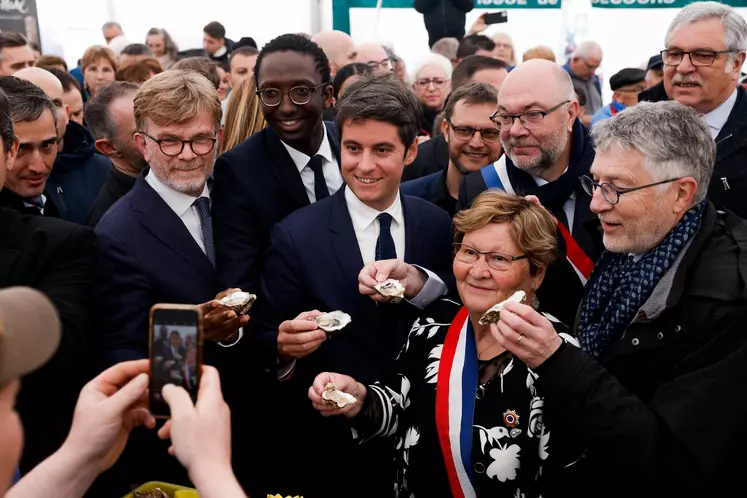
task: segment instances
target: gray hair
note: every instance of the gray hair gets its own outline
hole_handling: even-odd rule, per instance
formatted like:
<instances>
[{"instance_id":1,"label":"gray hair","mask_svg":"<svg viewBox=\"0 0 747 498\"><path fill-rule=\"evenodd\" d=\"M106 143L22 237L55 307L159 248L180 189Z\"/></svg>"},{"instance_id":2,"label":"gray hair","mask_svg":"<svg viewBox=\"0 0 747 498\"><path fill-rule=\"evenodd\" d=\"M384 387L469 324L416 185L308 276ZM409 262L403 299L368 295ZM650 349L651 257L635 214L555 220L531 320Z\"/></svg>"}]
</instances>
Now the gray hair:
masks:
<instances>
[{"instance_id":1,"label":"gray hair","mask_svg":"<svg viewBox=\"0 0 747 498\"><path fill-rule=\"evenodd\" d=\"M431 49L431 52L441 55L445 57L451 61L457 59L457 54L459 47L459 39L452 37L446 37L442 38L435 42Z\"/></svg>"},{"instance_id":2,"label":"gray hair","mask_svg":"<svg viewBox=\"0 0 747 498\"><path fill-rule=\"evenodd\" d=\"M645 156L644 167L651 175L654 181L660 181L682 177L693 177L697 183L697 190L693 202L698 203L705 199L712 174L716 155L716 146L707 125L700 115L692 108L673 101L653 102L643 102L625 110L609 120L602 121L595 125L591 133L597 152L607 152L615 149L622 150L635 149Z\"/></svg>"},{"instance_id":3,"label":"gray hair","mask_svg":"<svg viewBox=\"0 0 747 498\"><path fill-rule=\"evenodd\" d=\"M579 44L576 48L573 53L573 57L579 57L585 59L589 57L598 52L601 56L603 53L602 47L596 42L592 41L586 41Z\"/></svg>"},{"instance_id":4,"label":"gray hair","mask_svg":"<svg viewBox=\"0 0 747 498\"><path fill-rule=\"evenodd\" d=\"M442 55L434 53L430 53L422 60L421 60L413 73L414 79L418 77L420 72L425 68L431 66L439 67L444 73L444 77L447 79L451 79L453 68L450 60Z\"/></svg>"},{"instance_id":5,"label":"gray hair","mask_svg":"<svg viewBox=\"0 0 747 498\"><path fill-rule=\"evenodd\" d=\"M731 7L717 2L695 2L681 9L669 26L665 39L665 45L668 46L672 32L681 25L687 25L712 19L719 19L725 30L725 44L728 50L739 52L747 50L747 23L744 18ZM729 60L733 60L735 55L730 53Z\"/></svg>"},{"instance_id":6,"label":"gray hair","mask_svg":"<svg viewBox=\"0 0 747 498\"><path fill-rule=\"evenodd\" d=\"M87 126L96 140L103 139L116 140L117 132L109 111L110 107L114 101L127 96L136 94L140 86L133 83L121 81L117 81L109 84L100 90L87 105L85 109L85 118Z\"/></svg>"},{"instance_id":7,"label":"gray hair","mask_svg":"<svg viewBox=\"0 0 747 498\"><path fill-rule=\"evenodd\" d=\"M0 87L5 93L8 98L10 106L10 112L13 123L30 122L39 119L45 110L49 110L53 115L55 126L57 125L57 108L50 98L37 86L28 81L12 76L0 77Z\"/></svg>"},{"instance_id":8,"label":"gray hair","mask_svg":"<svg viewBox=\"0 0 747 498\"><path fill-rule=\"evenodd\" d=\"M102 31L106 30L110 28L117 28L121 31L123 31L121 25L117 22L106 22L102 27Z\"/></svg>"}]
</instances>

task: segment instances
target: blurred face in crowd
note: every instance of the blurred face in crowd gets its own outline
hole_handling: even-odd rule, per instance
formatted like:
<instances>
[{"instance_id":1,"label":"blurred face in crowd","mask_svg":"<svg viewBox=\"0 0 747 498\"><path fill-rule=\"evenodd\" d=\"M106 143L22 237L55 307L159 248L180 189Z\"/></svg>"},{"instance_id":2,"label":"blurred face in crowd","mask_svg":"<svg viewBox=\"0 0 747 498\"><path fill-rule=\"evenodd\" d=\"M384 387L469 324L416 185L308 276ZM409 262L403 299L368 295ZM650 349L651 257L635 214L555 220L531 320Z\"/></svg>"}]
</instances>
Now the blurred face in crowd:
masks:
<instances>
[{"instance_id":1,"label":"blurred face in crowd","mask_svg":"<svg viewBox=\"0 0 747 498\"><path fill-rule=\"evenodd\" d=\"M229 79L231 87L238 87L245 79L252 77L258 54L248 56L240 54L235 54L231 56L230 63L230 70Z\"/></svg>"},{"instance_id":2,"label":"blurred face in crowd","mask_svg":"<svg viewBox=\"0 0 747 498\"><path fill-rule=\"evenodd\" d=\"M571 69L578 77L584 80L588 80L592 78L602 62L602 53L598 51L592 50L587 56L573 56L570 63Z\"/></svg>"},{"instance_id":3,"label":"blurred face in crowd","mask_svg":"<svg viewBox=\"0 0 747 498\"><path fill-rule=\"evenodd\" d=\"M69 110L69 119L79 124L83 125L83 102L81 93L77 88L73 87L68 91L63 93L63 101Z\"/></svg>"},{"instance_id":4,"label":"blurred face in crowd","mask_svg":"<svg viewBox=\"0 0 747 498\"><path fill-rule=\"evenodd\" d=\"M230 85L228 73L220 66L216 68L220 79L220 83L218 88L218 92L220 100L223 101L228 96L228 92L230 88Z\"/></svg>"},{"instance_id":5,"label":"blurred face in crowd","mask_svg":"<svg viewBox=\"0 0 747 498\"><path fill-rule=\"evenodd\" d=\"M147 164L142 153L135 144L134 134L136 133L136 124L134 114L134 94L122 97L115 100L110 104L109 111L109 116L113 126L114 137L111 142L118 156L128 165L140 171L145 168Z\"/></svg>"},{"instance_id":6,"label":"blurred face in crowd","mask_svg":"<svg viewBox=\"0 0 747 498\"><path fill-rule=\"evenodd\" d=\"M207 33L203 33L203 47L206 52L211 55L215 54L221 47L225 46L225 39L218 39L214 38Z\"/></svg>"},{"instance_id":7,"label":"blurred face in crowd","mask_svg":"<svg viewBox=\"0 0 747 498\"><path fill-rule=\"evenodd\" d=\"M48 177L52 170L58 150L57 143L57 131L53 114L51 110L44 110L38 119L33 121L15 122L14 129L19 141L19 150L13 168L6 173L5 186L23 198L33 198L42 194Z\"/></svg>"},{"instance_id":8,"label":"blurred face in crowd","mask_svg":"<svg viewBox=\"0 0 747 498\"><path fill-rule=\"evenodd\" d=\"M637 83L629 85L626 85L618 89L613 92L613 98L618 102L626 106L632 106L638 103L638 94L646 89L645 82L642 81Z\"/></svg>"},{"instance_id":9,"label":"blurred face in crowd","mask_svg":"<svg viewBox=\"0 0 747 498\"><path fill-rule=\"evenodd\" d=\"M331 72L333 76L344 66L355 61L357 54L356 46L352 38L346 33L336 30L330 31L323 31L313 36L312 41L318 45L325 53L330 63Z\"/></svg>"},{"instance_id":10,"label":"blurred face in crowd","mask_svg":"<svg viewBox=\"0 0 747 498\"><path fill-rule=\"evenodd\" d=\"M316 130L323 125L321 118L322 111L332 105L333 89L329 84L322 86L322 76L316 67L316 63L311 55L290 51L270 53L263 58L258 77L262 112L267 122L284 142L291 144L307 140L314 135ZM274 104L279 96L281 102L276 105L267 105L267 101ZM308 98L308 103L301 103ZM293 93L295 101L290 97ZM292 92L293 87L298 89Z\"/></svg>"},{"instance_id":11,"label":"blurred face in crowd","mask_svg":"<svg viewBox=\"0 0 747 498\"><path fill-rule=\"evenodd\" d=\"M166 46L164 38L162 35L147 35L146 43L153 52L156 57L163 57L166 53Z\"/></svg>"},{"instance_id":12,"label":"blurred face in crowd","mask_svg":"<svg viewBox=\"0 0 747 498\"><path fill-rule=\"evenodd\" d=\"M14 380L0 388L0 489L4 491L9 488L22 453L23 443L23 428L18 414L15 410L16 397L20 387L20 381Z\"/></svg>"},{"instance_id":13,"label":"blurred face in crowd","mask_svg":"<svg viewBox=\"0 0 747 498\"><path fill-rule=\"evenodd\" d=\"M710 58L709 53L727 50L725 29L719 19L711 19L678 26L672 31L667 44L667 50L671 53L692 52L691 56L683 54L681 62L676 65L664 64L664 84L667 95L682 104L692 107L701 113L710 112L725 101L737 86L741 67L745 60L745 52L715 54ZM695 59L695 64L691 61L691 57Z\"/></svg>"},{"instance_id":14,"label":"blurred face in crowd","mask_svg":"<svg viewBox=\"0 0 747 498\"><path fill-rule=\"evenodd\" d=\"M115 80L115 71L110 61L104 58L101 58L84 68L83 74L86 85L92 96L93 96L102 88Z\"/></svg>"},{"instance_id":15,"label":"blurred face in crowd","mask_svg":"<svg viewBox=\"0 0 747 498\"><path fill-rule=\"evenodd\" d=\"M485 69L475 72L469 83L483 83L492 85L496 90L500 90L504 80L508 75L508 70L501 68L503 69Z\"/></svg>"},{"instance_id":16,"label":"blurred face in crowd","mask_svg":"<svg viewBox=\"0 0 747 498\"><path fill-rule=\"evenodd\" d=\"M385 50L380 44L372 43L367 43L358 46L356 62L367 64L372 67L374 74L382 74L392 71L392 64Z\"/></svg>"},{"instance_id":17,"label":"blurred face in crowd","mask_svg":"<svg viewBox=\"0 0 747 498\"><path fill-rule=\"evenodd\" d=\"M663 69L650 69L646 71L645 79L645 83L646 89L650 88L658 84L663 81L664 76Z\"/></svg>"},{"instance_id":18,"label":"blurred face in crowd","mask_svg":"<svg viewBox=\"0 0 747 498\"><path fill-rule=\"evenodd\" d=\"M55 105L57 109L57 131L58 141L63 140L69 120L70 109L65 105L63 96L64 92L61 82L53 74L39 68L30 68L19 71L15 76L24 79L41 88Z\"/></svg>"},{"instance_id":19,"label":"blurred face in crowd","mask_svg":"<svg viewBox=\"0 0 747 498\"><path fill-rule=\"evenodd\" d=\"M392 62L392 70L399 80L403 82L406 82L407 71L405 62L402 59L398 59Z\"/></svg>"},{"instance_id":20,"label":"blurred face in crowd","mask_svg":"<svg viewBox=\"0 0 747 498\"><path fill-rule=\"evenodd\" d=\"M197 197L202 193L206 180L212 174L217 152L214 140L220 140L219 126L207 110L201 110L194 117L183 123L158 125L147 119L144 131L149 137L140 132L135 135L135 143L151 169L162 182L177 191ZM194 144L181 144L185 140L194 140ZM162 141L160 147L156 140Z\"/></svg>"},{"instance_id":21,"label":"blurred face in crowd","mask_svg":"<svg viewBox=\"0 0 747 498\"><path fill-rule=\"evenodd\" d=\"M611 252L637 254L644 253L656 246L677 223L682 213L690 207L695 190L693 187L688 195L682 196L682 184L689 182L694 184L695 180L691 178L684 178L676 181L627 193L620 196L617 204L612 204L605 199L600 189L596 187L590 206L591 211L598 215L602 225L604 247ZM609 183L620 189L637 187L650 184L663 179L653 177L644 167L645 155L634 149L615 149L611 151L598 151L590 171L592 177L596 183Z\"/></svg>"},{"instance_id":22,"label":"blurred face in crowd","mask_svg":"<svg viewBox=\"0 0 747 498\"><path fill-rule=\"evenodd\" d=\"M462 174L477 171L483 167L496 161L501 153L500 138L500 132L495 127L490 119L490 115L494 112L495 106L491 104L479 104L467 105L464 99L456 103L450 120L444 120L442 126L449 149L450 161ZM484 130L484 132L475 132L469 137L468 135L475 130ZM487 134L488 141L485 140Z\"/></svg>"},{"instance_id":23,"label":"blurred face in crowd","mask_svg":"<svg viewBox=\"0 0 747 498\"><path fill-rule=\"evenodd\" d=\"M413 88L418 99L424 106L430 109L437 110L443 109L444 104L446 97L451 90L450 81L443 69L437 65L426 65L419 71L413 84Z\"/></svg>"},{"instance_id":24,"label":"blurred face in crowd","mask_svg":"<svg viewBox=\"0 0 747 498\"><path fill-rule=\"evenodd\" d=\"M104 29L103 30L103 35L107 44L111 43L111 40L118 36L122 36L124 34L118 26L114 25L115 26L110 26Z\"/></svg>"},{"instance_id":25,"label":"blurred face in crowd","mask_svg":"<svg viewBox=\"0 0 747 498\"><path fill-rule=\"evenodd\" d=\"M9 76L13 75L18 71L25 68L33 66L35 59L34 53L30 46L27 45L19 47L6 47L0 51L0 76Z\"/></svg>"},{"instance_id":26,"label":"blurred face in crowd","mask_svg":"<svg viewBox=\"0 0 747 498\"><path fill-rule=\"evenodd\" d=\"M492 56L505 62L510 63L513 56L513 47L511 39L505 34L497 34L492 38L495 44L495 48L493 51Z\"/></svg>"},{"instance_id":27,"label":"blurred face in crowd","mask_svg":"<svg viewBox=\"0 0 747 498\"><path fill-rule=\"evenodd\" d=\"M417 155L417 140L407 146L403 144L396 126L390 123L369 119L355 122L348 122L343 125L341 140L341 171L345 182L358 199L373 209L384 211L393 204L398 193L404 167L412 163Z\"/></svg>"}]
</instances>

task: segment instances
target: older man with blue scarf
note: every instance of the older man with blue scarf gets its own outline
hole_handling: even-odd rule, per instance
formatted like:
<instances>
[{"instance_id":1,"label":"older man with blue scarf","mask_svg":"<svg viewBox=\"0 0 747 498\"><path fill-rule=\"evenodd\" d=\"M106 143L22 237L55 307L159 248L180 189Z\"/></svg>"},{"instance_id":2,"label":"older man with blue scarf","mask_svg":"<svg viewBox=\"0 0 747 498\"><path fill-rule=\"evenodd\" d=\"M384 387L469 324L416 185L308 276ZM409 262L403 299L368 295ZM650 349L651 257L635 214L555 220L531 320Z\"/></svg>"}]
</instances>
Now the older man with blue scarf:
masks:
<instances>
[{"instance_id":1,"label":"older man with blue scarf","mask_svg":"<svg viewBox=\"0 0 747 498\"><path fill-rule=\"evenodd\" d=\"M546 415L548 424L570 432L587 449L584 457L568 469L585 485L590 497L694 497L730 495L747 462L744 446L747 441L747 396L743 395L747 379L747 223L730 212L718 211L706 198L717 150L708 128L696 111L675 102L641 103L596 126L592 133L597 149L589 177L582 177L583 187L592 194L591 209L599 216L605 248L586 287L575 329L582 348L565 347L547 320L523 304L509 304L492 330L498 341L540 375L535 384L550 405L562 408Z\"/></svg>"}]
</instances>

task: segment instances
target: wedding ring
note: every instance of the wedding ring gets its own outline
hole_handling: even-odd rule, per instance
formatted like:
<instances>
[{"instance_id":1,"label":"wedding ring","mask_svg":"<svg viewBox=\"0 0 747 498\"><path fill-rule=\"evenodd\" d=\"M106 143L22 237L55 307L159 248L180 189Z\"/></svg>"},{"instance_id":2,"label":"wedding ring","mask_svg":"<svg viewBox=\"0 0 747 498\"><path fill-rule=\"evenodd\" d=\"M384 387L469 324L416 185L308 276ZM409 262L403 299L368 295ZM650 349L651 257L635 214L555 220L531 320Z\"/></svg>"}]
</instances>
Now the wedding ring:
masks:
<instances>
[{"instance_id":1,"label":"wedding ring","mask_svg":"<svg viewBox=\"0 0 747 498\"><path fill-rule=\"evenodd\" d=\"M524 337L523 333L522 335L521 333L516 341L517 344L519 344Z\"/></svg>"}]
</instances>

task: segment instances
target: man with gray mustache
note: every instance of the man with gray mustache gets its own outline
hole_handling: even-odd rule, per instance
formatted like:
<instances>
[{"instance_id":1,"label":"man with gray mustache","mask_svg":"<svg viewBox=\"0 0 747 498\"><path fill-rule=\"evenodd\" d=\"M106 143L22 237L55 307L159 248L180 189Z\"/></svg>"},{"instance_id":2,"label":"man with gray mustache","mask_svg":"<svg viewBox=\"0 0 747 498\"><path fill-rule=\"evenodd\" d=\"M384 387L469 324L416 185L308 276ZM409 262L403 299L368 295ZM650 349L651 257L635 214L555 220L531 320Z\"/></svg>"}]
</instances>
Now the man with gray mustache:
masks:
<instances>
[{"instance_id":1,"label":"man with gray mustache","mask_svg":"<svg viewBox=\"0 0 747 498\"><path fill-rule=\"evenodd\" d=\"M717 146L717 155L708 195L717 207L728 209L743 218L747 218L747 205L744 201L747 190L747 169L743 166L747 160L747 91L739 85L740 70L745 61L747 46L747 21L731 7L715 2L696 2L682 9L674 19L668 29L665 41L666 49L661 52L664 66L664 81L640 94L639 100L656 101L670 99L693 108L702 115Z\"/></svg>"}]
</instances>

